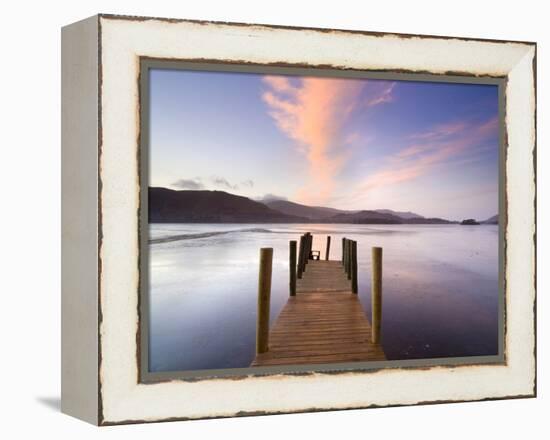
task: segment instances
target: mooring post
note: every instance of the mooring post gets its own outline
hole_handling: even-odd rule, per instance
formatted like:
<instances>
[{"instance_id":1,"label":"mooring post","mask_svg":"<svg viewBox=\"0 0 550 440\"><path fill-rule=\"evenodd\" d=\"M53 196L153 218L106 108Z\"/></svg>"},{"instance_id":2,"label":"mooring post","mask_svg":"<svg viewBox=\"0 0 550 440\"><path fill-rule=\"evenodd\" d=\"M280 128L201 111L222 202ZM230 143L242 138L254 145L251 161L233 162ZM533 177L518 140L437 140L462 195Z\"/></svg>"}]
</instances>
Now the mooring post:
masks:
<instances>
[{"instance_id":1,"label":"mooring post","mask_svg":"<svg viewBox=\"0 0 550 440\"><path fill-rule=\"evenodd\" d=\"M308 231L306 234L306 243L305 250L306 250L304 258L304 264L306 265L308 264L311 251L312 247L312 236ZM304 267L304 272L305 270L305 265Z\"/></svg>"},{"instance_id":2,"label":"mooring post","mask_svg":"<svg viewBox=\"0 0 550 440\"><path fill-rule=\"evenodd\" d=\"M351 254L353 247L354 240L350 240L348 244L348 280L351 280L351 267L353 263L352 257Z\"/></svg>"},{"instance_id":3,"label":"mooring post","mask_svg":"<svg viewBox=\"0 0 550 440\"><path fill-rule=\"evenodd\" d=\"M372 250L372 322L372 342L376 344L380 343L380 342L382 311L382 247L373 247Z\"/></svg>"},{"instance_id":4,"label":"mooring post","mask_svg":"<svg viewBox=\"0 0 550 440\"><path fill-rule=\"evenodd\" d=\"M343 259L344 265L344 270L347 275L348 266L347 265L348 255L348 251L349 239L346 238L344 242L344 246L343 251L344 255Z\"/></svg>"},{"instance_id":5,"label":"mooring post","mask_svg":"<svg viewBox=\"0 0 550 440\"><path fill-rule=\"evenodd\" d=\"M342 239L342 257L341 261L343 266L345 265L345 242L346 238L344 236Z\"/></svg>"},{"instance_id":6,"label":"mooring post","mask_svg":"<svg viewBox=\"0 0 550 440\"><path fill-rule=\"evenodd\" d=\"M325 260L328 261L329 261L330 247L331 240L331 236L327 236L326 249Z\"/></svg>"},{"instance_id":7,"label":"mooring post","mask_svg":"<svg viewBox=\"0 0 550 440\"><path fill-rule=\"evenodd\" d=\"M358 274L357 251L357 242L353 240L352 245L351 252L351 256L352 288L352 293L357 294L358 292Z\"/></svg>"},{"instance_id":8,"label":"mooring post","mask_svg":"<svg viewBox=\"0 0 550 440\"><path fill-rule=\"evenodd\" d=\"M300 238L299 252L298 259L298 265L297 278L300 279L302 278L303 270L304 270L304 266L303 262L305 250L305 237L303 234Z\"/></svg>"},{"instance_id":9,"label":"mooring post","mask_svg":"<svg viewBox=\"0 0 550 440\"><path fill-rule=\"evenodd\" d=\"M348 239L346 241L346 274L348 275L348 279L349 279L350 269L350 253L351 241L352 240Z\"/></svg>"},{"instance_id":10,"label":"mooring post","mask_svg":"<svg viewBox=\"0 0 550 440\"><path fill-rule=\"evenodd\" d=\"M260 248L260 264L259 271L258 294L257 321L256 354L260 354L268 351L269 330L270 300L271 290L272 270L273 248Z\"/></svg>"},{"instance_id":11,"label":"mooring post","mask_svg":"<svg viewBox=\"0 0 550 440\"><path fill-rule=\"evenodd\" d=\"M289 242L289 293L291 297L296 295L296 251L297 243L294 239Z\"/></svg>"},{"instance_id":12,"label":"mooring post","mask_svg":"<svg viewBox=\"0 0 550 440\"><path fill-rule=\"evenodd\" d=\"M343 261L344 271L347 275L347 253L348 239L346 238L344 242L343 255Z\"/></svg>"}]
</instances>

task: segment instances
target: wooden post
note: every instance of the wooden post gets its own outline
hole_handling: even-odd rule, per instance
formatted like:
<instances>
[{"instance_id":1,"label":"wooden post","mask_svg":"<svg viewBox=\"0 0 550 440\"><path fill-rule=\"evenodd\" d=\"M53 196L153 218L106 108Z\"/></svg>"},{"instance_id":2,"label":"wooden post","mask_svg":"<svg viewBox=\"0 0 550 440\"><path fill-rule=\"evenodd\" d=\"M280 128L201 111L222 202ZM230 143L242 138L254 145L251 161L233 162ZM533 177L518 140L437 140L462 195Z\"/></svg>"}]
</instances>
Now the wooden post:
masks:
<instances>
[{"instance_id":1,"label":"wooden post","mask_svg":"<svg viewBox=\"0 0 550 440\"><path fill-rule=\"evenodd\" d=\"M352 244L351 253L351 257L352 289L352 293L357 294L358 292L358 275L357 252L357 242L353 240Z\"/></svg>"},{"instance_id":2,"label":"wooden post","mask_svg":"<svg viewBox=\"0 0 550 440\"><path fill-rule=\"evenodd\" d=\"M306 234L306 242L304 260L304 272L305 270L305 266L308 264L311 250L312 246L312 236L308 231Z\"/></svg>"},{"instance_id":3,"label":"wooden post","mask_svg":"<svg viewBox=\"0 0 550 440\"><path fill-rule=\"evenodd\" d=\"M258 292L257 325L256 352L258 354L268 352L269 328L270 303L272 270L273 248L260 248L260 262L259 273Z\"/></svg>"},{"instance_id":4,"label":"wooden post","mask_svg":"<svg viewBox=\"0 0 550 440\"><path fill-rule=\"evenodd\" d=\"M349 240L346 238L344 242L344 247L343 251L344 255L343 257L344 265L344 270L347 275L348 266L347 265L348 253L347 248L348 250Z\"/></svg>"},{"instance_id":5,"label":"wooden post","mask_svg":"<svg viewBox=\"0 0 550 440\"><path fill-rule=\"evenodd\" d=\"M351 249L353 246L353 240L348 240L348 246L347 250L348 256L347 254L346 260L348 264L348 269L346 273L348 274L348 280L351 280Z\"/></svg>"},{"instance_id":6,"label":"wooden post","mask_svg":"<svg viewBox=\"0 0 550 440\"><path fill-rule=\"evenodd\" d=\"M345 258L344 260L345 254L345 245L346 237L342 238L342 257L341 261L343 266L345 265Z\"/></svg>"},{"instance_id":7,"label":"wooden post","mask_svg":"<svg viewBox=\"0 0 550 440\"><path fill-rule=\"evenodd\" d=\"M297 278L301 280L302 276L304 268L304 262L303 264L305 249L305 237L303 234L300 238L300 242L298 260L298 269Z\"/></svg>"},{"instance_id":8,"label":"wooden post","mask_svg":"<svg viewBox=\"0 0 550 440\"><path fill-rule=\"evenodd\" d=\"M296 251L297 243L294 239L289 242L289 292L290 296L296 296Z\"/></svg>"},{"instance_id":9,"label":"wooden post","mask_svg":"<svg viewBox=\"0 0 550 440\"><path fill-rule=\"evenodd\" d=\"M330 247L331 240L331 236L327 236L326 249L325 260L328 261L329 261Z\"/></svg>"},{"instance_id":10,"label":"wooden post","mask_svg":"<svg viewBox=\"0 0 550 440\"><path fill-rule=\"evenodd\" d=\"M302 272L305 271L306 262L307 258L308 237L308 235L306 234L304 234L304 245L302 257Z\"/></svg>"},{"instance_id":11,"label":"wooden post","mask_svg":"<svg viewBox=\"0 0 550 440\"><path fill-rule=\"evenodd\" d=\"M349 279L350 269L350 253L351 241L352 240L348 239L346 241L346 274L348 275L348 279Z\"/></svg>"},{"instance_id":12,"label":"wooden post","mask_svg":"<svg viewBox=\"0 0 550 440\"><path fill-rule=\"evenodd\" d=\"M343 261L344 271L346 274L347 268L346 264L347 254L347 237L344 241L343 246L344 244L343 251Z\"/></svg>"},{"instance_id":13,"label":"wooden post","mask_svg":"<svg viewBox=\"0 0 550 440\"><path fill-rule=\"evenodd\" d=\"M372 342L376 344L380 343L380 342L382 311L382 247L373 247L372 250Z\"/></svg>"}]
</instances>

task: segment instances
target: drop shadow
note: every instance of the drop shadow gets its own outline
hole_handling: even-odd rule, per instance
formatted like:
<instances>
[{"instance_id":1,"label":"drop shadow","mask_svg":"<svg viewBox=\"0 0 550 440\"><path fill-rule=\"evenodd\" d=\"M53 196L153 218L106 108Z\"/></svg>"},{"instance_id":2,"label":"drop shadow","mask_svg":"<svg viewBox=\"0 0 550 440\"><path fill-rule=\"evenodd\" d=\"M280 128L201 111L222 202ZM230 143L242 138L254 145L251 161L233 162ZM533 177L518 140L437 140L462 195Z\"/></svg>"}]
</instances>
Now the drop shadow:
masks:
<instances>
[{"instance_id":1,"label":"drop shadow","mask_svg":"<svg viewBox=\"0 0 550 440\"><path fill-rule=\"evenodd\" d=\"M61 411L61 398L57 396L53 397L38 397L37 396L36 401L52 411L59 412Z\"/></svg>"}]
</instances>

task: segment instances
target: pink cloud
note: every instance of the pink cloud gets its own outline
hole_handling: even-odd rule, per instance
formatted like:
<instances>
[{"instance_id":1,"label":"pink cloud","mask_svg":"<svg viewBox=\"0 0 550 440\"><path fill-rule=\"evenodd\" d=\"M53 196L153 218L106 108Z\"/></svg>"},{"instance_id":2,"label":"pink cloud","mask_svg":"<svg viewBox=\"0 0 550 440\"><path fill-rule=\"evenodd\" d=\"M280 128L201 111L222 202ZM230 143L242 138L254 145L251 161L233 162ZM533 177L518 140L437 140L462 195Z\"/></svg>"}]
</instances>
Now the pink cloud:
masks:
<instances>
[{"instance_id":1,"label":"pink cloud","mask_svg":"<svg viewBox=\"0 0 550 440\"><path fill-rule=\"evenodd\" d=\"M393 93L396 83L392 82L388 84L386 83L372 83L372 82L368 84L379 84L383 86L378 90L374 90L370 97L367 99L366 103L367 107L372 107L381 104L386 103L393 102L394 98Z\"/></svg>"},{"instance_id":2,"label":"pink cloud","mask_svg":"<svg viewBox=\"0 0 550 440\"><path fill-rule=\"evenodd\" d=\"M365 179L360 186L354 197L368 198L370 192L378 188L383 188L415 179L428 173L435 167L457 157L466 150L477 146L484 141L498 133L498 118L495 117L481 124L473 124L463 121L435 127L429 131L411 136L412 138L426 141L410 145L388 158L386 165L379 170Z\"/></svg>"},{"instance_id":3,"label":"pink cloud","mask_svg":"<svg viewBox=\"0 0 550 440\"><path fill-rule=\"evenodd\" d=\"M499 123L498 117L495 116L484 123L477 128L477 135L481 137L495 135L498 133Z\"/></svg>"},{"instance_id":4,"label":"pink cloud","mask_svg":"<svg viewBox=\"0 0 550 440\"><path fill-rule=\"evenodd\" d=\"M266 76L263 80L268 89L261 95L268 108L269 113L280 130L288 137L296 142L296 147L305 154L308 163L309 183L298 192L297 199L305 203L322 203L330 199L336 186L336 178L351 155L352 146L349 140L358 137L353 133L346 133L346 125L352 112L361 105L361 94L368 81L358 80L311 77L296 79L291 82L288 78L276 76ZM375 105L390 101L393 86L383 82L384 87L377 89L368 95L368 104Z\"/></svg>"},{"instance_id":5,"label":"pink cloud","mask_svg":"<svg viewBox=\"0 0 550 440\"><path fill-rule=\"evenodd\" d=\"M405 158L412 157L410 156L415 156L428 150L432 147L428 145L416 144L415 144L407 147L395 154L394 158L399 160Z\"/></svg>"},{"instance_id":6,"label":"pink cloud","mask_svg":"<svg viewBox=\"0 0 550 440\"><path fill-rule=\"evenodd\" d=\"M437 125L431 130L424 132L412 134L409 138L413 139L434 140L443 138L462 132L467 126L466 122L462 121L456 121L451 123Z\"/></svg>"},{"instance_id":7,"label":"pink cloud","mask_svg":"<svg viewBox=\"0 0 550 440\"><path fill-rule=\"evenodd\" d=\"M264 76L262 80L274 90L274 91L283 93L287 92L291 92L294 90L290 81L289 78L282 76Z\"/></svg>"}]
</instances>

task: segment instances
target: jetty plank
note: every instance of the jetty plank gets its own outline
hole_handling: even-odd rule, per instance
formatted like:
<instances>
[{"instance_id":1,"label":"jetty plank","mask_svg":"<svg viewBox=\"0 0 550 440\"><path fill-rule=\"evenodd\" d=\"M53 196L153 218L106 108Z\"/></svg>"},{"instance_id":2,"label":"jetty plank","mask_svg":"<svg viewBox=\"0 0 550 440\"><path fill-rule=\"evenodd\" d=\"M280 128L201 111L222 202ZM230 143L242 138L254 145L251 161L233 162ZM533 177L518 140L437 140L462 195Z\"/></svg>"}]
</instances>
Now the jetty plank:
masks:
<instances>
[{"instance_id":1,"label":"jetty plank","mask_svg":"<svg viewBox=\"0 0 550 440\"><path fill-rule=\"evenodd\" d=\"M372 329L357 295L352 293L352 285L340 261L310 260L296 286L296 295L290 297L270 330L268 348L266 352L257 354L251 366L317 364L387 360L380 344L373 344L371 337Z\"/></svg>"}]
</instances>

